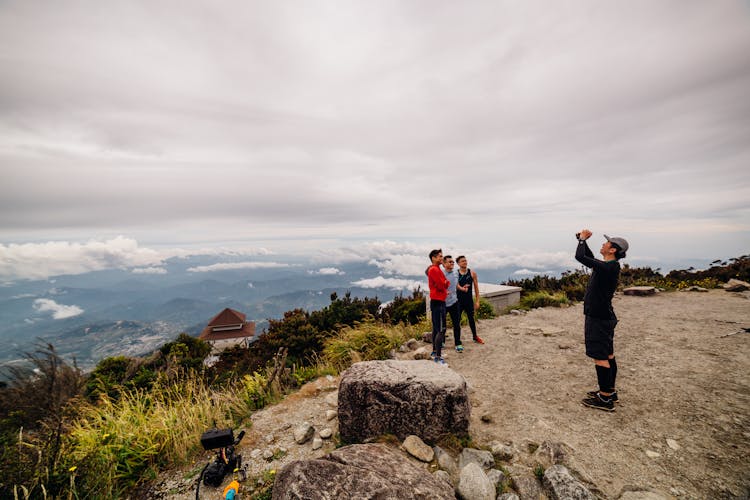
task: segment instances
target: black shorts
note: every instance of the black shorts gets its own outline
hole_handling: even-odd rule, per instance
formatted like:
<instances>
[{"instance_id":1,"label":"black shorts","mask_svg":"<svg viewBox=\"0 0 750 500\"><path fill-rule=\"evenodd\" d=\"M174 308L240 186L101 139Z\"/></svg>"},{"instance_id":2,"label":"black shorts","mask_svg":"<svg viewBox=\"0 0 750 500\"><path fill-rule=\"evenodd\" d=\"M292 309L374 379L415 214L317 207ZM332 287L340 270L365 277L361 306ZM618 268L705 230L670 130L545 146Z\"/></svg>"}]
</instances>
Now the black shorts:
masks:
<instances>
[{"instance_id":1,"label":"black shorts","mask_svg":"<svg viewBox=\"0 0 750 500\"><path fill-rule=\"evenodd\" d=\"M608 320L585 316L585 341L586 355L594 359L601 360L605 360L614 353L613 342L615 327L618 322L617 320Z\"/></svg>"}]
</instances>

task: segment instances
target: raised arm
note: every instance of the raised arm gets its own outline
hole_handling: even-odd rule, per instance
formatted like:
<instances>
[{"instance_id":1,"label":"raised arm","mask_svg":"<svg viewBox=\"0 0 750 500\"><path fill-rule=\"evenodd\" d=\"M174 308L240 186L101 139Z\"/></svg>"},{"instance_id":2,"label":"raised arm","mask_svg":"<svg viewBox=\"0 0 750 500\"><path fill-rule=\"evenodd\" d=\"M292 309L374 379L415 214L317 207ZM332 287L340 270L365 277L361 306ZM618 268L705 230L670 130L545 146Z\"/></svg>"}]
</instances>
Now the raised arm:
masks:
<instances>
[{"instance_id":1,"label":"raised arm","mask_svg":"<svg viewBox=\"0 0 750 500\"><path fill-rule=\"evenodd\" d=\"M584 229L578 235L578 244L576 249L575 258L576 260L585 266L591 268L604 269L606 265L604 262L595 258L586 241L591 235L591 231Z\"/></svg>"}]
</instances>

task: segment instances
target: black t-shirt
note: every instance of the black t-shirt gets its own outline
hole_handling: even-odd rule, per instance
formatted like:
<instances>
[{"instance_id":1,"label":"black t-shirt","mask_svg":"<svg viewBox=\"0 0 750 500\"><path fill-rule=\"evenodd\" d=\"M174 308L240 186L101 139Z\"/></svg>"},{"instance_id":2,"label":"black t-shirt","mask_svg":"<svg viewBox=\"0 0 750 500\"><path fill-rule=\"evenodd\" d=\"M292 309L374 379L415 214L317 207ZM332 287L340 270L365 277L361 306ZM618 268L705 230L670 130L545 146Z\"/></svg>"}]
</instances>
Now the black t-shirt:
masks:
<instances>
[{"instance_id":1,"label":"black t-shirt","mask_svg":"<svg viewBox=\"0 0 750 500\"><path fill-rule=\"evenodd\" d=\"M612 298L617 287L620 270L620 265L617 260L607 261L598 260L594 257L585 240L579 240L575 256L576 260L585 266L591 268L592 272L587 286L584 298L584 314L595 318L613 320L617 319L612 306Z\"/></svg>"}]
</instances>

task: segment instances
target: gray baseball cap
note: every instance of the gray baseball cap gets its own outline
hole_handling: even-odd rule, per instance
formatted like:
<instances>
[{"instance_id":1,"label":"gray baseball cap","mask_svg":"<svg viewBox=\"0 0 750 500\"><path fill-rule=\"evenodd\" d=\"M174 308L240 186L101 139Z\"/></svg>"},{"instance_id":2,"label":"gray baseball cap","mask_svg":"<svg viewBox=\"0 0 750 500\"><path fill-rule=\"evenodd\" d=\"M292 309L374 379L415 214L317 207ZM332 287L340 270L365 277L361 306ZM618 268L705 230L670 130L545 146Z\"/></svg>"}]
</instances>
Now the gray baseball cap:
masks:
<instances>
[{"instance_id":1,"label":"gray baseball cap","mask_svg":"<svg viewBox=\"0 0 750 500\"><path fill-rule=\"evenodd\" d=\"M609 237L608 235L604 235L605 239L611 243L615 244L621 249L623 258L629 248L629 244L624 238L618 237Z\"/></svg>"}]
</instances>

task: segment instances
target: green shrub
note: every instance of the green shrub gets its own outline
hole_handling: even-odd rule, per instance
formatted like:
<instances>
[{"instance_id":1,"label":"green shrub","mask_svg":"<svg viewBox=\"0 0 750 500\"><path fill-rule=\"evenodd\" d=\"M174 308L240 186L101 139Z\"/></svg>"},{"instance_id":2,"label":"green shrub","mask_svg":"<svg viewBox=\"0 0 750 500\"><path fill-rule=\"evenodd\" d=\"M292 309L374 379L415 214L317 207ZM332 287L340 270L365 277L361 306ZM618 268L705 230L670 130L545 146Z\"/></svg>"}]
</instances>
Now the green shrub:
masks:
<instances>
[{"instance_id":1,"label":"green shrub","mask_svg":"<svg viewBox=\"0 0 750 500\"><path fill-rule=\"evenodd\" d=\"M497 316L493 307L486 299L480 298L480 304L478 309L476 312L476 319L491 319Z\"/></svg>"},{"instance_id":2,"label":"green shrub","mask_svg":"<svg viewBox=\"0 0 750 500\"><path fill-rule=\"evenodd\" d=\"M423 320L426 316L426 305L425 294L418 288L412 292L412 297L403 297L403 293L397 296L386 306L382 310L380 314L384 322L392 324L405 323L411 325L416 324Z\"/></svg>"},{"instance_id":3,"label":"green shrub","mask_svg":"<svg viewBox=\"0 0 750 500\"><path fill-rule=\"evenodd\" d=\"M520 302L516 308L519 309L529 310L534 308L551 306L554 307L559 307L569 303L567 296L564 292L558 292L553 294L545 291L538 291L525 294L522 295Z\"/></svg>"}]
</instances>

